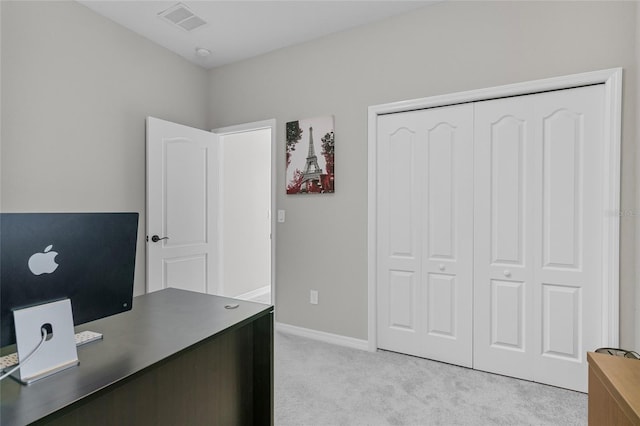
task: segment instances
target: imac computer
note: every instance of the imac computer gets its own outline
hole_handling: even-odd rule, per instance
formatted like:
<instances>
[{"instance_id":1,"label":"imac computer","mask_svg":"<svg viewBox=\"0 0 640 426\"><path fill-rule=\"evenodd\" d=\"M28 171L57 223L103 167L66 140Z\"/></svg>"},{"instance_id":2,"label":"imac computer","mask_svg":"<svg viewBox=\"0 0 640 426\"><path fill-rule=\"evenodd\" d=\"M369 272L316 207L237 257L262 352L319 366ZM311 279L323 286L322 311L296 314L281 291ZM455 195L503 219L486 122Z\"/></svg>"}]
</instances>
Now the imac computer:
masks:
<instances>
[{"instance_id":1,"label":"imac computer","mask_svg":"<svg viewBox=\"0 0 640 426\"><path fill-rule=\"evenodd\" d=\"M0 348L16 343L18 362L23 365L13 377L24 383L29 383L61 370L78 364L74 331L73 326L130 310L132 305L138 223L138 213L0 213Z\"/></svg>"}]
</instances>

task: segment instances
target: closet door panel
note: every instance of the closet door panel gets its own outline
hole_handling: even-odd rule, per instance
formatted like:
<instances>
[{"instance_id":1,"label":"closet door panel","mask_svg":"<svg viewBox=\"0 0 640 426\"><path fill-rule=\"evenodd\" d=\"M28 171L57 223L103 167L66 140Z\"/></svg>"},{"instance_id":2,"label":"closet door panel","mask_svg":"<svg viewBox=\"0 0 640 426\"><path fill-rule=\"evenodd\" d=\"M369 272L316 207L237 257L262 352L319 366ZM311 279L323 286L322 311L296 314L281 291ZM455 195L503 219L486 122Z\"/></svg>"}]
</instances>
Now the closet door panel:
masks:
<instances>
[{"instance_id":1,"label":"closet door panel","mask_svg":"<svg viewBox=\"0 0 640 426\"><path fill-rule=\"evenodd\" d=\"M425 217L428 221L427 244L427 254L430 260L442 259L455 260L456 216L456 198L455 200L456 171L455 150L461 148L456 146L455 133L456 129L448 123L440 122L433 128L427 130L427 159L428 163L426 169L428 187L426 192L428 211Z\"/></svg>"},{"instance_id":2,"label":"closet door panel","mask_svg":"<svg viewBox=\"0 0 640 426\"><path fill-rule=\"evenodd\" d=\"M415 333L416 329L416 317L415 313L416 309L416 293L415 274L410 272L402 271L390 271L389 276L388 310L389 314L389 320L387 327Z\"/></svg>"},{"instance_id":3,"label":"closet door panel","mask_svg":"<svg viewBox=\"0 0 640 426\"><path fill-rule=\"evenodd\" d=\"M456 338L456 305L455 307L457 289L455 276L442 274L428 274L427 282L428 320L427 332L430 336Z\"/></svg>"},{"instance_id":4,"label":"closet door panel","mask_svg":"<svg viewBox=\"0 0 640 426\"><path fill-rule=\"evenodd\" d=\"M407 115L393 115L381 117L378 124L378 142L379 156L378 169L380 178L378 211L380 227L378 235L379 240L378 257L378 292L377 297L378 319L378 347L383 348L414 355L420 355L424 317L422 306L419 305L421 278L421 203L420 205L422 172L418 159L424 156L424 138L412 123L415 119L415 112Z\"/></svg>"},{"instance_id":5,"label":"closet door panel","mask_svg":"<svg viewBox=\"0 0 640 426\"><path fill-rule=\"evenodd\" d=\"M388 154L386 165L388 173L388 182L387 195L389 202L386 207L389 217L389 256L398 259L416 260L418 221L419 219L417 209L419 205L414 198L419 190L417 179L419 178L414 162L416 148L416 134L406 128L401 128L389 135Z\"/></svg>"},{"instance_id":6,"label":"closet door panel","mask_svg":"<svg viewBox=\"0 0 640 426\"><path fill-rule=\"evenodd\" d=\"M524 266L524 198L525 170L524 157L526 122L511 115L505 115L491 125L490 154L491 166L490 170L491 200L490 210L491 226L491 242L492 264L499 264Z\"/></svg>"},{"instance_id":7,"label":"closet door panel","mask_svg":"<svg viewBox=\"0 0 640 426\"><path fill-rule=\"evenodd\" d=\"M472 232L472 151L472 105L460 105L378 117L378 241L378 347L465 366L472 366L472 245L469 237Z\"/></svg>"},{"instance_id":8,"label":"closet door panel","mask_svg":"<svg viewBox=\"0 0 640 426\"><path fill-rule=\"evenodd\" d=\"M520 98L509 98L475 103L474 143L474 201L474 368L525 379L532 380L533 374L531 369L533 340L532 320L533 280L530 245L532 240L531 203L527 196L533 184L532 167L535 163L533 142L535 138L532 108Z\"/></svg>"},{"instance_id":9,"label":"closet door panel","mask_svg":"<svg viewBox=\"0 0 640 426\"><path fill-rule=\"evenodd\" d=\"M543 266L548 267L576 269L580 267L581 255L581 211L584 183L583 164L584 138L582 134L584 127L583 116L562 108L554 111L547 117L542 117L543 145L543 251Z\"/></svg>"},{"instance_id":10,"label":"closet door panel","mask_svg":"<svg viewBox=\"0 0 640 426\"><path fill-rule=\"evenodd\" d=\"M542 351L543 356L565 359L571 361L580 361L581 357L582 338L581 309L583 304L581 290L577 287L542 284L542 328L543 332Z\"/></svg>"},{"instance_id":11,"label":"closet door panel","mask_svg":"<svg viewBox=\"0 0 640 426\"><path fill-rule=\"evenodd\" d=\"M603 119L604 85L585 87L536 95L535 114L540 126L541 165L539 169L541 186L538 192L540 217L536 223L538 239L534 243L536 256L535 263L536 289L534 301L535 322L540 325L534 337L542 344L534 368L536 381L586 392L588 371L585 353L605 345L602 339L602 224L607 212L602 208L603 180Z\"/></svg>"},{"instance_id":12,"label":"closet door panel","mask_svg":"<svg viewBox=\"0 0 640 426\"><path fill-rule=\"evenodd\" d=\"M422 238L426 245L422 258L423 298L427 314L425 320L424 357L469 367L472 365L472 264L473 248L470 238L473 228L473 184L472 179L473 161L473 106L468 104L425 110L421 119L426 139L426 149L422 216L424 224Z\"/></svg>"},{"instance_id":13,"label":"closet door panel","mask_svg":"<svg viewBox=\"0 0 640 426\"><path fill-rule=\"evenodd\" d=\"M526 289L524 282L509 281L493 279L490 284L491 286L491 328L490 330L491 334L490 345L494 348L500 348L512 351L524 351L525 320L524 316L526 303L527 301L525 297Z\"/></svg>"},{"instance_id":14,"label":"closet door panel","mask_svg":"<svg viewBox=\"0 0 640 426\"><path fill-rule=\"evenodd\" d=\"M474 368L583 391L587 389L586 352L601 346L601 257L602 219L606 213L602 209L602 122L603 86L586 87L475 103L475 139L474 324Z\"/></svg>"}]
</instances>

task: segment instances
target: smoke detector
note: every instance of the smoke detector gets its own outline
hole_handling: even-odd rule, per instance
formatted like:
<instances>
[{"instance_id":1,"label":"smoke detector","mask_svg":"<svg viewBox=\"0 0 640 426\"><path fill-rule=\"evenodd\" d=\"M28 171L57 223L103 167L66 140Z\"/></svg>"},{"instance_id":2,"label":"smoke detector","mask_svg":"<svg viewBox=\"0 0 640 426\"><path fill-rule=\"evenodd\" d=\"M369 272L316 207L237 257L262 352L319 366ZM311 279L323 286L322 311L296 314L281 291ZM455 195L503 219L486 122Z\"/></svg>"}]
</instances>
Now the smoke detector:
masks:
<instances>
[{"instance_id":1,"label":"smoke detector","mask_svg":"<svg viewBox=\"0 0 640 426\"><path fill-rule=\"evenodd\" d=\"M211 53L212 52L208 49L201 47L196 47L195 49L196 55L203 58L208 57Z\"/></svg>"},{"instance_id":2,"label":"smoke detector","mask_svg":"<svg viewBox=\"0 0 640 426\"><path fill-rule=\"evenodd\" d=\"M158 16L175 25L187 31L192 31L206 24L206 21L198 16L185 5L182 3L178 3L159 13Z\"/></svg>"}]
</instances>

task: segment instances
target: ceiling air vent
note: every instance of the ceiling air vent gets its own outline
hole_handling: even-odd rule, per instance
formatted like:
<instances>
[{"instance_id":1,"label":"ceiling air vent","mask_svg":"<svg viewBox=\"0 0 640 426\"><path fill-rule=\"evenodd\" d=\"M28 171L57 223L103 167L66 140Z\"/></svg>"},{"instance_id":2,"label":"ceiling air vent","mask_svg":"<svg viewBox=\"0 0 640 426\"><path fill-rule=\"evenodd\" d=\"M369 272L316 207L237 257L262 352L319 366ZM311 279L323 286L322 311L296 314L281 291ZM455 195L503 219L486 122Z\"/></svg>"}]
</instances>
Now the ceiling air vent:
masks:
<instances>
[{"instance_id":1,"label":"ceiling air vent","mask_svg":"<svg viewBox=\"0 0 640 426\"><path fill-rule=\"evenodd\" d=\"M188 7L181 3L178 3L173 6L159 13L158 15L173 24L187 31L191 31L206 24L206 21L194 14Z\"/></svg>"}]
</instances>

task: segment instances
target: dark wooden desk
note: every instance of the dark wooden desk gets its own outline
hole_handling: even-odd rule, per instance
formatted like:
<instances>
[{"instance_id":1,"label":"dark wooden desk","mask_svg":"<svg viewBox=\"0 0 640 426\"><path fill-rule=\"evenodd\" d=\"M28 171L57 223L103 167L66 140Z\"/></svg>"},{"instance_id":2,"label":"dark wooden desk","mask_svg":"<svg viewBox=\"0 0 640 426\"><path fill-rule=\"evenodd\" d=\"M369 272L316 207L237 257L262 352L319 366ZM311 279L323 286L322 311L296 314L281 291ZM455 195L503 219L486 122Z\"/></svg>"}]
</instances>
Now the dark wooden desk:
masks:
<instances>
[{"instance_id":1,"label":"dark wooden desk","mask_svg":"<svg viewBox=\"0 0 640 426\"><path fill-rule=\"evenodd\" d=\"M62 425L194 425L273 424L273 306L172 289L167 289L134 298L132 311L78 326L76 331L93 330L104 334L104 340L78 347L79 367L65 370L28 386L23 386L9 378L0 383L0 423L4 426L22 425L32 423ZM237 309L224 309L227 303L240 303Z\"/></svg>"},{"instance_id":2,"label":"dark wooden desk","mask_svg":"<svg viewBox=\"0 0 640 426\"><path fill-rule=\"evenodd\" d=\"M640 360L589 352L587 355L589 364L588 413L588 422L590 426L605 426L614 425L618 426L633 425L640 425Z\"/></svg>"}]
</instances>

